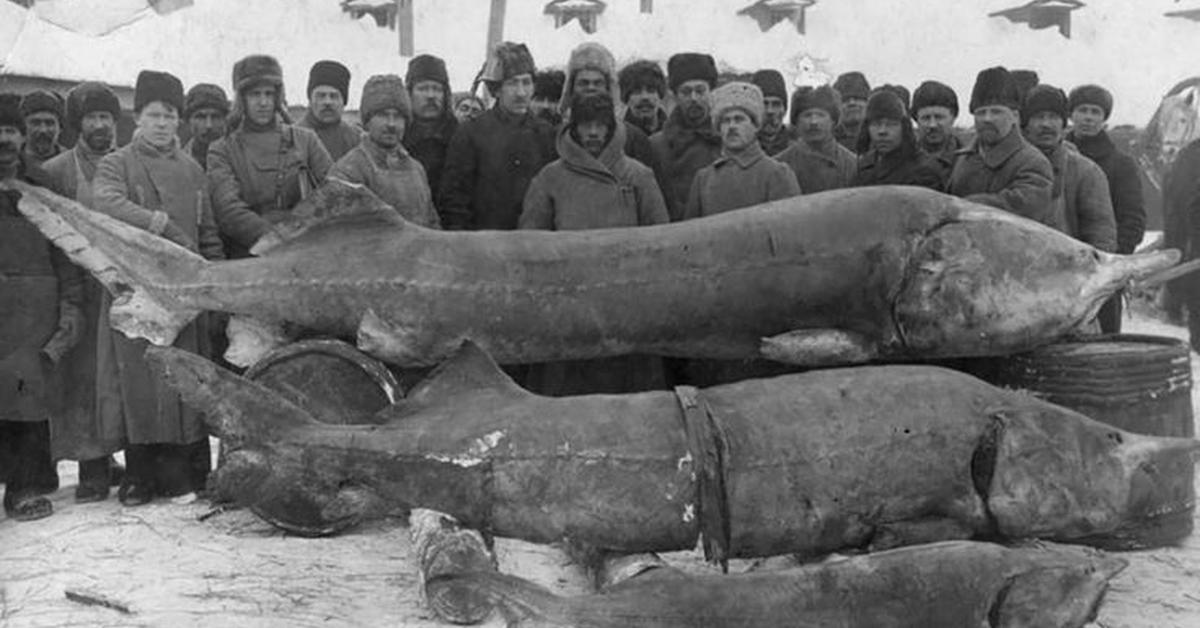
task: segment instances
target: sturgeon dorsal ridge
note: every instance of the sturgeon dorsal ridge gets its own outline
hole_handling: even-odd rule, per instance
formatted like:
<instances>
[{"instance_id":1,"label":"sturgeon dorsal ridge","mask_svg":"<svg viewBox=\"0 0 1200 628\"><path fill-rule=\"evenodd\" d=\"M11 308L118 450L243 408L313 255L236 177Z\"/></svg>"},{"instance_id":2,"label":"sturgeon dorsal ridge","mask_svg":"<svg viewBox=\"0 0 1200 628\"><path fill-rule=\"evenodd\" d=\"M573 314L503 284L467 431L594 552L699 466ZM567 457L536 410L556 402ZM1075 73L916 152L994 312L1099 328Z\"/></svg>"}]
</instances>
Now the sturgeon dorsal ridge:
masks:
<instances>
[{"instance_id":1,"label":"sturgeon dorsal ridge","mask_svg":"<svg viewBox=\"0 0 1200 628\"><path fill-rule=\"evenodd\" d=\"M408 224L395 209L381 200L365 186L351 183L331 177L327 182L294 208L288 216L273 225L273 230L259 239L250 251L256 255L275 253L292 245L307 245L319 241L331 232L340 233L358 228L373 229L396 229Z\"/></svg>"},{"instance_id":2,"label":"sturgeon dorsal ridge","mask_svg":"<svg viewBox=\"0 0 1200 628\"><path fill-rule=\"evenodd\" d=\"M472 392L489 391L507 394L529 394L507 375L497 364L486 351L470 340L464 340L452 356L435 368L429 375L410 390L405 400L409 404L426 407L448 402Z\"/></svg>"}]
</instances>

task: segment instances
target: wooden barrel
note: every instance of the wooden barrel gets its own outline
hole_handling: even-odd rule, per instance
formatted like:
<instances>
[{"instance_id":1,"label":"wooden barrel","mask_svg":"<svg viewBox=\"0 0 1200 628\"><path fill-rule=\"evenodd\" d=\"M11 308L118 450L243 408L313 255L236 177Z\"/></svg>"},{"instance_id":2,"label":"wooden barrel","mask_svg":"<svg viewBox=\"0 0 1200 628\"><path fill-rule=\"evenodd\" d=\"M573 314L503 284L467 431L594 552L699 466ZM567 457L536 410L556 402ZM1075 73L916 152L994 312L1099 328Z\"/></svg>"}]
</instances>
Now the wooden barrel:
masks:
<instances>
[{"instance_id":1,"label":"wooden barrel","mask_svg":"<svg viewBox=\"0 0 1200 628\"><path fill-rule=\"evenodd\" d=\"M342 341L329 339L312 339L295 342L272 351L248 369L244 375L274 389L306 409L317 419L330 424L373 424L377 413L404 395L393 374L380 362Z\"/></svg>"}]
</instances>

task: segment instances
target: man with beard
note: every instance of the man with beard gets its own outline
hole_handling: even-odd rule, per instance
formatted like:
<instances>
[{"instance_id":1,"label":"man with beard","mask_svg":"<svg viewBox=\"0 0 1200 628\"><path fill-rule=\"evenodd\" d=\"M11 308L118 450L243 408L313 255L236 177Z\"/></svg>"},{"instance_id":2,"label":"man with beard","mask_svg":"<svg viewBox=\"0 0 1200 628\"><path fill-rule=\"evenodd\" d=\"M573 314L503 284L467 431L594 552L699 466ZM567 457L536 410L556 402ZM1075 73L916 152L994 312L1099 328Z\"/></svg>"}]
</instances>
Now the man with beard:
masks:
<instances>
[{"instance_id":1,"label":"man with beard","mask_svg":"<svg viewBox=\"0 0 1200 628\"><path fill-rule=\"evenodd\" d=\"M584 96L576 95L570 103L568 123L557 137L559 159L546 166L533 180L526 195L519 225L521 229L569 230L628 227L666 223L668 219L665 204L651 169L624 154L622 149L626 125L617 121L613 99L606 92ZM646 355L628 355L601 359L561 361L531 365L525 385L530 391L551 396L630 393L667 388L663 358Z\"/></svg>"},{"instance_id":2,"label":"man with beard","mask_svg":"<svg viewBox=\"0 0 1200 628\"><path fill-rule=\"evenodd\" d=\"M856 150L866 106L871 90L870 84L862 73L857 71L851 71L838 76L833 85L840 97L840 115L833 132L835 140L850 151Z\"/></svg>"},{"instance_id":3,"label":"man with beard","mask_svg":"<svg viewBox=\"0 0 1200 628\"><path fill-rule=\"evenodd\" d=\"M1025 138L1044 154L1052 165L1054 176L1052 191L1052 220L1049 225L1103 251L1113 252L1116 247L1116 224L1108 189L1108 182L1100 167L1077 151L1074 146L1064 142L1068 103L1067 96L1061 89L1041 83L1029 91L1021 109L1021 117Z\"/></svg>"},{"instance_id":4,"label":"man with beard","mask_svg":"<svg viewBox=\"0 0 1200 628\"><path fill-rule=\"evenodd\" d=\"M636 126L649 137L663 128L667 116L662 101L666 94L666 78L657 62L646 60L639 60L628 65L619 72L618 79L621 96L626 107L624 121Z\"/></svg>"},{"instance_id":5,"label":"man with beard","mask_svg":"<svg viewBox=\"0 0 1200 628\"><path fill-rule=\"evenodd\" d=\"M582 44L573 50L567 65L566 82L560 94L558 109L564 115L568 114L573 97L608 94L612 102L620 102L620 90L615 61L610 51L599 44L590 42ZM622 122L626 129L623 147L625 154L649 167L654 168L654 152L646 134L634 124Z\"/></svg>"},{"instance_id":6,"label":"man with beard","mask_svg":"<svg viewBox=\"0 0 1200 628\"><path fill-rule=\"evenodd\" d=\"M7 517L19 521L33 521L53 514L52 503L42 494L58 488L44 486L47 474L54 474L48 417L56 410L64 376L60 362L78 341L84 327L80 308L82 273L20 213L17 206L21 195L16 190L0 189L0 278L0 309L5 315L0 320L0 457L5 463L1 479L5 485L3 504ZM44 186L50 184L44 172L23 157L20 144L25 130L20 97L14 94L0 94L0 182L17 180Z\"/></svg>"},{"instance_id":7,"label":"man with beard","mask_svg":"<svg viewBox=\"0 0 1200 628\"><path fill-rule=\"evenodd\" d=\"M285 99L281 65L271 56L252 54L236 63L233 70L233 82L236 98L233 128L223 137L210 145L208 156L208 175L212 183L214 213L230 258L249 257L249 248L263 235L272 229L272 223L288 216L293 207L323 182L332 163L329 153L313 131L284 123Z\"/></svg>"},{"instance_id":8,"label":"man with beard","mask_svg":"<svg viewBox=\"0 0 1200 628\"><path fill-rule=\"evenodd\" d=\"M851 186L890 185L915 185L943 191L944 181L940 170L933 158L919 152L906 106L901 97L896 91L886 86L875 91L868 100L858 146L860 155L858 169Z\"/></svg>"},{"instance_id":9,"label":"man with beard","mask_svg":"<svg viewBox=\"0 0 1200 628\"><path fill-rule=\"evenodd\" d=\"M715 129L710 116L709 94L716 84L717 74L715 62L710 55L699 53L678 53L668 60L669 85L675 97L676 105L662 129L650 138L654 154L654 166L658 182L667 204L669 216L673 222L681 220L689 201L688 195L697 172L721 156L721 139Z\"/></svg>"},{"instance_id":10,"label":"man with beard","mask_svg":"<svg viewBox=\"0 0 1200 628\"><path fill-rule=\"evenodd\" d=\"M128 224L163 237L211 260L224 258L210 203L209 183L203 169L179 145L177 133L185 98L182 85L176 77L165 72L143 71L137 77L134 102L137 130L132 142L101 159L93 182L96 209ZM159 496L175 498L183 504L194 499L202 473L192 467L192 453L207 436L200 413L187 406L151 369L143 356L147 341L130 339L105 325L100 328L98 342L97 418L107 433L118 435L126 442L127 471L117 496L126 507L144 504ZM207 351L203 317L180 331L174 346L204 355ZM101 317L106 321L113 297L105 292Z\"/></svg>"},{"instance_id":11,"label":"man with beard","mask_svg":"<svg viewBox=\"0 0 1200 628\"><path fill-rule=\"evenodd\" d=\"M1051 197L1054 175L1051 165L1043 154L1025 141L1018 127L1020 96L1016 85L1005 68L997 66L980 71L971 94L970 109L975 119L976 139L961 151L948 181L947 190L950 194L1008 211L1048 225L1053 219Z\"/></svg>"},{"instance_id":12,"label":"man with beard","mask_svg":"<svg viewBox=\"0 0 1200 628\"><path fill-rule=\"evenodd\" d=\"M186 95L184 117L189 126L190 138L183 150L190 155L207 171L207 154L209 146L225 133L226 121L230 108L226 94L222 88L213 84L201 83L192 87Z\"/></svg>"},{"instance_id":13,"label":"man with beard","mask_svg":"<svg viewBox=\"0 0 1200 628\"><path fill-rule=\"evenodd\" d=\"M32 165L40 166L44 161L61 153L64 149L58 142L62 124L63 112L63 101L59 95L45 90L38 90L26 94L21 101L20 110L24 121L27 134L24 149L25 158Z\"/></svg>"},{"instance_id":14,"label":"man with beard","mask_svg":"<svg viewBox=\"0 0 1200 628\"><path fill-rule=\"evenodd\" d=\"M933 157L941 170L943 179L947 177L952 169L961 145L954 132L954 123L959 111L957 96L951 87L939 82L928 80L922 83L913 94L912 105L912 117L918 126L917 131L918 146L922 152Z\"/></svg>"},{"instance_id":15,"label":"man with beard","mask_svg":"<svg viewBox=\"0 0 1200 628\"><path fill-rule=\"evenodd\" d=\"M792 126L799 139L775 158L788 166L792 170L803 193L810 194L849 186L857 170L857 155L839 143L833 136L833 129L840 116L840 99L836 90L828 86L812 87L799 87L793 94L790 114Z\"/></svg>"},{"instance_id":16,"label":"man with beard","mask_svg":"<svg viewBox=\"0 0 1200 628\"><path fill-rule=\"evenodd\" d=\"M534 80L534 91L530 107L533 113L556 127L562 124L563 118L558 106L566 80L566 74L560 70L543 70L536 74Z\"/></svg>"},{"instance_id":17,"label":"man with beard","mask_svg":"<svg viewBox=\"0 0 1200 628\"><path fill-rule=\"evenodd\" d=\"M787 111L787 89L783 77L777 70L758 70L753 76L751 82L760 88L763 94L764 108L764 117L758 136L759 141L766 154L773 157L781 153L790 146L794 138L791 129L784 125L784 117Z\"/></svg>"},{"instance_id":18,"label":"man with beard","mask_svg":"<svg viewBox=\"0 0 1200 628\"><path fill-rule=\"evenodd\" d=\"M96 353L102 286L90 276L82 280L80 304L83 324L80 341L62 361L66 381L71 383L63 392L63 408L52 416L54 456L79 461L79 482L75 491L75 502L84 503L105 500L108 495L112 469L110 456L122 447L121 439L105 432L96 420ZM116 122L121 114L119 101L113 91L102 83L88 82L77 86L68 93L66 124L78 137L74 148L46 161L43 166L50 180L50 188L59 194L94 209L92 186L98 164L103 157L116 149Z\"/></svg>"},{"instance_id":19,"label":"man with beard","mask_svg":"<svg viewBox=\"0 0 1200 628\"><path fill-rule=\"evenodd\" d=\"M362 133L360 129L343 121L343 111L348 98L350 71L338 61L322 60L314 64L310 70L307 92L309 104L306 114L295 126L315 131L334 162L358 145Z\"/></svg>"},{"instance_id":20,"label":"man with beard","mask_svg":"<svg viewBox=\"0 0 1200 628\"><path fill-rule=\"evenodd\" d=\"M1113 106L1113 96L1108 90L1098 85L1084 85L1071 90L1068 101L1072 129L1066 139L1075 145L1082 154L1096 163L1107 176L1109 194L1116 220L1116 253L1131 254L1140 243L1144 235L1146 219L1139 168L1131 156L1117 148L1104 130ZM1121 295L1116 295L1101 308L1098 317L1103 333L1119 333L1121 329Z\"/></svg>"},{"instance_id":21,"label":"man with beard","mask_svg":"<svg viewBox=\"0 0 1200 628\"><path fill-rule=\"evenodd\" d=\"M479 77L496 100L495 105L475 119L460 126L451 140L440 185L437 205L444 228L454 230L515 229L522 210L522 202L531 180L543 166L555 159L555 128L529 111L536 69L533 58L524 44L502 42L491 51Z\"/></svg>"},{"instance_id":22,"label":"man with beard","mask_svg":"<svg viewBox=\"0 0 1200 628\"><path fill-rule=\"evenodd\" d=\"M429 190L434 189L440 181L449 144L459 124L451 109L451 94L448 75L444 61L432 55L420 55L410 60L405 79L412 105L412 114L403 132L403 145L410 155L423 166Z\"/></svg>"},{"instance_id":23,"label":"man with beard","mask_svg":"<svg viewBox=\"0 0 1200 628\"><path fill-rule=\"evenodd\" d=\"M413 114L407 91L400 77L393 75L377 75L369 78L364 86L360 103L360 112L367 132L357 146L336 162L328 176L357 184L364 185L407 220L425 227L440 228L424 169L420 162L411 157L401 142Z\"/></svg>"}]
</instances>

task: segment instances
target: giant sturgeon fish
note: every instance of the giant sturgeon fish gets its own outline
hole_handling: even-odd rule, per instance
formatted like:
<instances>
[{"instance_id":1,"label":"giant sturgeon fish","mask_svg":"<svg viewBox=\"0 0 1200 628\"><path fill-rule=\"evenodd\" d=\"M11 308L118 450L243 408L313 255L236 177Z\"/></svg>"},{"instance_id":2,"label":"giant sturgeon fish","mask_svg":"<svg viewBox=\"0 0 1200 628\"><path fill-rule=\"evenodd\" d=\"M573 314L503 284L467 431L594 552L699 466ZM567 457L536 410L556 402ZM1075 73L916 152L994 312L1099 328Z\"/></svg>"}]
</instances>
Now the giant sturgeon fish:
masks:
<instances>
[{"instance_id":1,"label":"giant sturgeon fish","mask_svg":"<svg viewBox=\"0 0 1200 628\"><path fill-rule=\"evenodd\" d=\"M405 223L365 189L333 181L297 211L312 216L339 215L259 242L259 258L211 263L166 240L91 211L74 202L20 183L20 210L75 261L96 275L115 294L110 323L125 334L168 346L181 328L201 311L214 310L252 317L269 330L288 324L357 340L363 351L401 367L431 366L449 357L464 339L476 342L501 363L581 359L635 353L694 358L741 359L763 357L807 367L873 360L1002 355L1051 343L1090 319L1108 297L1134 280L1177 263L1176 250L1128 256L1107 254L1033 221L918 187L870 187L794 198L682 223L641 228L567 232L440 232ZM242 354L236 363L249 363L262 351Z\"/></svg>"},{"instance_id":2,"label":"giant sturgeon fish","mask_svg":"<svg viewBox=\"0 0 1200 628\"><path fill-rule=\"evenodd\" d=\"M1131 434L1019 392L1000 389L960 372L929 366L852 367L753 380L703 389L549 398L522 390L480 349L468 343L371 425L322 424L282 394L179 349L150 347L147 358L186 402L204 413L212 429L230 444L230 456L216 474L217 488L276 526L305 535L333 534L369 517L421 508L443 512L474 529L539 543L572 542L581 546L620 553L691 549L702 535L708 557L716 560L792 553L806 556L857 548L879 549L944 539L1037 537L1102 545L1107 537L1126 539L1141 527L1176 519L1190 523L1194 497L1192 482L1174 480L1200 446L1200 441Z\"/></svg>"}]
</instances>

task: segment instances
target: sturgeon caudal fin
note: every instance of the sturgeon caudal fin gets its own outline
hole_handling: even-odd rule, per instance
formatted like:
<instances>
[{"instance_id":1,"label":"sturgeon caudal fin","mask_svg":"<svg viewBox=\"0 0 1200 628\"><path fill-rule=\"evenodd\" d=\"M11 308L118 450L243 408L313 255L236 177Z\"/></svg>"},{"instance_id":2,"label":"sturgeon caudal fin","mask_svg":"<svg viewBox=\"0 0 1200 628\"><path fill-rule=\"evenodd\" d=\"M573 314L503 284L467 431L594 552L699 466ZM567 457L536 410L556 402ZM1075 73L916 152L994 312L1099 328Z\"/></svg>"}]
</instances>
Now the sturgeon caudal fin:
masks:
<instances>
[{"instance_id":1,"label":"sturgeon caudal fin","mask_svg":"<svg viewBox=\"0 0 1200 628\"><path fill-rule=\"evenodd\" d=\"M532 394L522 388L506 374L486 352L473 342L465 341L452 356L432 371L429 375L410 390L405 400L405 405L411 404L415 407L428 407L446 401L450 401L472 392L489 392L507 394Z\"/></svg>"},{"instance_id":2,"label":"sturgeon caudal fin","mask_svg":"<svg viewBox=\"0 0 1200 628\"><path fill-rule=\"evenodd\" d=\"M524 621L535 620L550 625L572 625L567 616L569 606L567 600L536 584L510 575L486 571L439 575L426 582L426 595L433 596L443 587L474 590L492 602L501 613L510 627L520 626Z\"/></svg>"},{"instance_id":3,"label":"sturgeon caudal fin","mask_svg":"<svg viewBox=\"0 0 1200 628\"><path fill-rule=\"evenodd\" d=\"M168 240L95 211L46 190L17 181L7 183L22 193L18 208L49 240L65 252L71 260L92 273L114 296L110 314L111 326L132 338L143 338L157 345L170 345L183 327L199 314L200 310L182 305L170 297L165 288L191 282L207 263L203 258Z\"/></svg>"},{"instance_id":4,"label":"sturgeon caudal fin","mask_svg":"<svg viewBox=\"0 0 1200 628\"><path fill-rule=\"evenodd\" d=\"M311 414L278 392L220 367L205 358L184 350L171 347L149 347L145 354L147 360L169 386L179 394L185 403L204 413L206 422L223 439L228 439L236 450L247 443L272 442L272 437L289 427L320 424Z\"/></svg>"}]
</instances>

